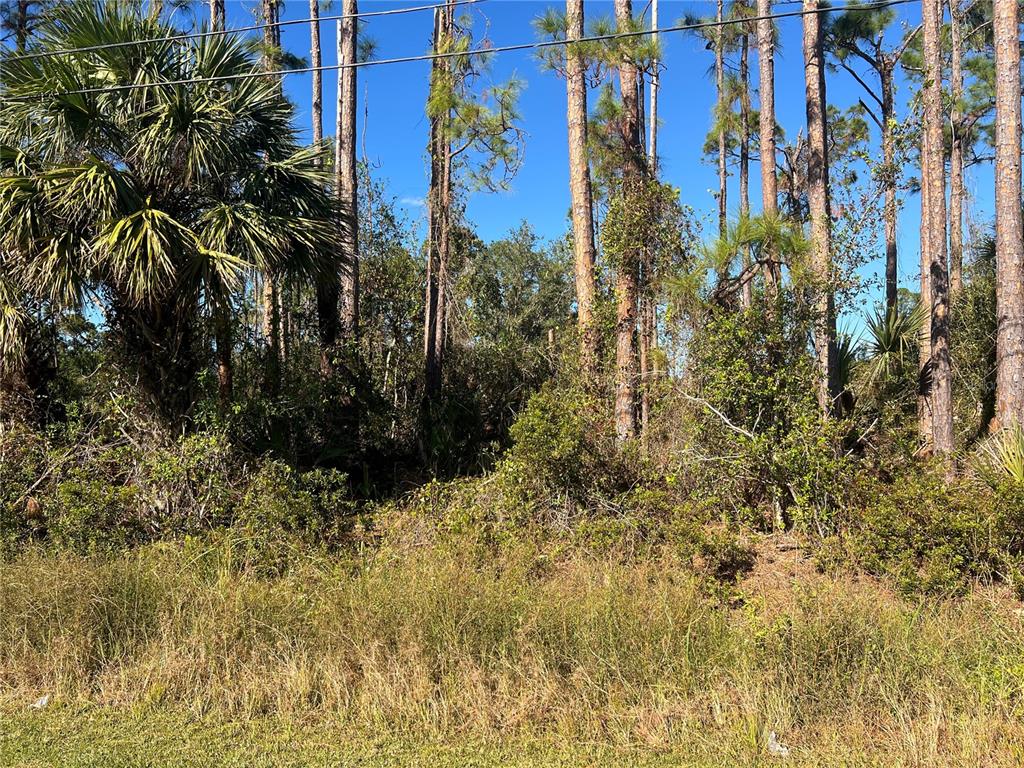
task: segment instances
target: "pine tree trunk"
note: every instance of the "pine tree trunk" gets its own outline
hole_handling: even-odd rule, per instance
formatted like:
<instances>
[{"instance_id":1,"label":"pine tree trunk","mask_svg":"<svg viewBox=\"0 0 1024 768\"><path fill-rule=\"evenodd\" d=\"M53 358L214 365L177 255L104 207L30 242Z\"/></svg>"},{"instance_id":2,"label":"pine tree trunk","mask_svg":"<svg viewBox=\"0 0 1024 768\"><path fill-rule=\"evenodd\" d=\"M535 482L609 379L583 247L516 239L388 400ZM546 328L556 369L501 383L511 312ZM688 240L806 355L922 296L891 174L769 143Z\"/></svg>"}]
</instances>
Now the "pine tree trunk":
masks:
<instances>
[{"instance_id":1,"label":"pine tree trunk","mask_svg":"<svg viewBox=\"0 0 1024 768\"><path fill-rule=\"evenodd\" d=\"M883 212L886 255L885 280L886 311L893 311L898 302L897 199L897 170L895 166L895 139L894 135L895 119L893 84L893 71L891 65L883 64L879 71L881 84L882 100L881 107L883 164L885 168L884 187L884 205Z\"/></svg>"},{"instance_id":2,"label":"pine tree trunk","mask_svg":"<svg viewBox=\"0 0 1024 768\"><path fill-rule=\"evenodd\" d=\"M963 48L961 11L958 0L949 0L951 47L950 87L952 104L950 115L951 136L950 151L950 209L949 213L950 291L955 296L962 286L964 169L962 122L960 107L963 97L963 81L962 62Z\"/></svg>"},{"instance_id":3,"label":"pine tree trunk","mask_svg":"<svg viewBox=\"0 0 1024 768\"><path fill-rule=\"evenodd\" d=\"M656 58L652 61L651 86L648 126L649 135L648 144L648 165L652 176L657 178L658 170L657 142L658 126L658 100L660 85L659 60ZM652 30L658 30L658 0L652 0ZM655 46L659 41L659 37L656 31L652 36Z\"/></svg>"},{"instance_id":4,"label":"pine tree trunk","mask_svg":"<svg viewBox=\"0 0 1024 768\"><path fill-rule=\"evenodd\" d=\"M772 0L757 0L757 38L758 42L760 110L759 115L759 146L761 170L762 210L765 216L774 217L777 213L777 189L775 133L776 123L774 101L774 29L772 19L766 18L772 14ZM764 268L765 289L769 295L775 295L779 278L777 267L771 261L775 255L769 252L761 255L770 262Z\"/></svg>"},{"instance_id":5,"label":"pine tree trunk","mask_svg":"<svg viewBox=\"0 0 1024 768\"><path fill-rule=\"evenodd\" d=\"M716 122L719 127L717 139L718 143L718 169L719 191L718 203L719 237L725 238L727 233L728 217L727 202L727 156L726 135L723 117L725 110L724 30L722 24L724 13L724 0L717 0L716 15L716 21L720 24L715 29L715 65L717 100L716 105Z\"/></svg>"},{"instance_id":6,"label":"pine tree trunk","mask_svg":"<svg viewBox=\"0 0 1024 768\"><path fill-rule=\"evenodd\" d=\"M925 80L924 99L925 132L928 136L925 169L928 180L928 234L930 266L931 315L931 394L933 446L936 454L946 456L953 452L953 434L948 304L948 273L946 261L946 212L943 140L942 71L941 50L942 12L941 0L923 0L923 20Z\"/></svg>"},{"instance_id":7,"label":"pine tree trunk","mask_svg":"<svg viewBox=\"0 0 1024 768\"><path fill-rule=\"evenodd\" d=\"M1024 244L1022 240L1021 201L1021 103L1019 26L1019 13L1016 0L994 0L993 12L996 82L996 174L995 185L996 207L996 273L997 335L996 408L997 426L1003 427L1024 422L1024 297Z\"/></svg>"},{"instance_id":8,"label":"pine tree trunk","mask_svg":"<svg viewBox=\"0 0 1024 768\"><path fill-rule=\"evenodd\" d=\"M232 354L233 346L230 302L226 300L216 301L213 309L214 315L215 337L218 391L218 402L221 413L226 413L230 407L233 397L233 365Z\"/></svg>"},{"instance_id":9,"label":"pine tree trunk","mask_svg":"<svg viewBox=\"0 0 1024 768\"><path fill-rule=\"evenodd\" d=\"M808 149L807 180L811 235L811 261L816 281L814 339L817 361L817 396L820 409L825 416L831 413L838 390L837 382L834 297L832 288L831 243L831 225L828 195L828 159L827 150L823 36L818 0L804 0L803 33Z\"/></svg>"},{"instance_id":10,"label":"pine tree trunk","mask_svg":"<svg viewBox=\"0 0 1024 768\"><path fill-rule=\"evenodd\" d=\"M918 431L923 444L930 450L932 439L931 372L931 315L930 244L929 240L930 224L928 185L928 177L925 171L925 159L928 154L928 136L922 125L920 150L921 184L920 194L921 220L919 236L920 248L920 306L925 309L924 320L919 339L919 373L917 409L918 415Z\"/></svg>"},{"instance_id":11,"label":"pine tree trunk","mask_svg":"<svg viewBox=\"0 0 1024 768\"><path fill-rule=\"evenodd\" d=\"M598 353L598 330L594 319L596 250L593 215L593 197L587 148L587 90L584 62L579 50L569 46L566 57L567 112L571 198L576 287L580 341L581 366L588 384L596 380ZM584 21L583 0L566 0L567 39L573 40L584 36ZM652 89L652 101L657 92Z\"/></svg>"},{"instance_id":12,"label":"pine tree trunk","mask_svg":"<svg viewBox=\"0 0 1024 768\"><path fill-rule=\"evenodd\" d=\"M223 30L225 27L225 0L209 0L209 5L211 30Z\"/></svg>"},{"instance_id":13,"label":"pine tree trunk","mask_svg":"<svg viewBox=\"0 0 1024 768\"><path fill-rule=\"evenodd\" d=\"M332 271L330 274L321 276L316 285L316 305L320 351L320 367L322 376L329 377L334 373L334 356L339 334L339 312L338 305L339 283L338 275ZM320 0L309 0L309 8L311 23L311 64L314 69L312 76L312 119L313 141L316 146L323 142L323 116L322 111L323 95L322 72L318 71L322 64L322 48L320 34L319 7ZM316 167L322 167L322 160L316 159Z\"/></svg>"},{"instance_id":14,"label":"pine tree trunk","mask_svg":"<svg viewBox=\"0 0 1024 768\"><path fill-rule=\"evenodd\" d=\"M343 0L342 7L344 18L338 21L338 59L343 68L339 70L339 93L336 168L336 187L341 218L342 279L341 284L341 329L346 343L354 343L359 337L359 260L356 143L357 85L356 48L358 0Z\"/></svg>"},{"instance_id":15,"label":"pine tree trunk","mask_svg":"<svg viewBox=\"0 0 1024 768\"><path fill-rule=\"evenodd\" d=\"M441 391L445 323L444 310L444 282L447 278L448 227L448 210L450 194L450 141L448 137L449 116L445 114L431 114L429 138L430 173L428 201L427 283L426 288L424 326L425 398L429 404ZM452 26L451 7L446 7L435 10L433 48L435 53L444 52L450 48ZM431 90L452 87L448 59L435 58L432 64Z\"/></svg>"},{"instance_id":16,"label":"pine tree trunk","mask_svg":"<svg viewBox=\"0 0 1024 768\"><path fill-rule=\"evenodd\" d=\"M280 390L281 368L284 356L281 329L281 302L278 277L270 271L264 275L263 302L264 334L268 344L267 371L267 388L270 395L277 395ZM263 60L264 71L273 71L277 69L280 46L280 29L277 25L279 9L279 0L261 0L261 14L263 22L263 41L265 49Z\"/></svg>"},{"instance_id":17,"label":"pine tree trunk","mask_svg":"<svg viewBox=\"0 0 1024 768\"><path fill-rule=\"evenodd\" d=\"M741 36L740 65L739 73L740 85L740 110L741 114L739 186L740 190L740 218L744 220L749 217L749 170L750 124L749 71L749 36L745 30ZM748 308L752 305L752 283L747 278L742 285L741 298L743 307ZM750 264L751 253L750 246L744 246L742 266L745 273Z\"/></svg>"},{"instance_id":18,"label":"pine tree trunk","mask_svg":"<svg viewBox=\"0 0 1024 768\"><path fill-rule=\"evenodd\" d=\"M615 419L617 440L620 445L635 437L637 432L636 391L638 369L636 336L637 314L639 254L628 252L621 255L616 278L616 362ZM639 105L637 99L637 68L628 53L619 62L618 69L622 107L621 120L621 134L623 138L623 193L627 206L643 180L643 158L639 132ZM623 30L630 28L632 21L632 0L615 0L615 12L617 28Z\"/></svg>"}]
</instances>

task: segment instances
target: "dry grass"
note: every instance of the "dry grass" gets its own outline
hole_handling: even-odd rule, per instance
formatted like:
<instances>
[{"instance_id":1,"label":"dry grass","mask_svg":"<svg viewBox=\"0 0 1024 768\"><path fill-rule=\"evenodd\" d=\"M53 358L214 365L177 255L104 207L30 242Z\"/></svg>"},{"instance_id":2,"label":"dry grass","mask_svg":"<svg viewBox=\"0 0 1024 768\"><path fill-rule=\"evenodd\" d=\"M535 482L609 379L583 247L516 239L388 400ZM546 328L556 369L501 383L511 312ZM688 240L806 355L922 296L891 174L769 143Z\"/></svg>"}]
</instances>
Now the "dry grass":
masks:
<instances>
[{"instance_id":1,"label":"dry grass","mask_svg":"<svg viewBox=\"0 0 1024 768\"><path fill-rule=\"evenodd\" d=\"M89 702L114 708L228 719L259 718L341 724L355 731L416 739L535 739L702 754L714 765L750 765L762 757L768 732L777 731L802 765L1019 766L1024 760L1024 624L1015 605L981 593L955 601L908 604L877 585L821 579L795 584L787 602L756 597L728 608L673 562L621 563L573 557L555 562L533 552L488 557L455 546L380 553L361 561L314 559L270 580L234 568L230 546L153 547L109 559L28 554L0 567L0 685L9 708L48 692L59 707Z\"/></svg>"}]
</instances>

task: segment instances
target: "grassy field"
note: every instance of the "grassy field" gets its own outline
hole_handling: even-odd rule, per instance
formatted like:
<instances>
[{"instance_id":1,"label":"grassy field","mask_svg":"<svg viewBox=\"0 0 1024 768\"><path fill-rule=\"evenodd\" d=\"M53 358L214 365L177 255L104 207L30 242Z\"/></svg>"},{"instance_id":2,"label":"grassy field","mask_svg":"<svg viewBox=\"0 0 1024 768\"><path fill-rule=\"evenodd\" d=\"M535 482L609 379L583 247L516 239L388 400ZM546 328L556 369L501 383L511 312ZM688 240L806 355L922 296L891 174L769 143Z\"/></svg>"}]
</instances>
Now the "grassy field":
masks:
<instances>
[{"instance_id":1,"label":"grassy field","mask_svg":"<svg viewBox=\"0 0 1024 768\"><path fill-rule=\"evenodd\" d=\"M7 766L707 766L910 766L1018 768L1024 761L1024 623L1019 604L989 590L953 599L907 601L874 582L821 577L805 563L759 568L734 590L711 589L671 559L624 563L612 558L554 557L533 551L486 553L467 548L432 546L402 553L384 551L363 559L310 558L277 577L236 568L228 546L155 546L111 558L29 553L0 566L0 765ZM785 760L769 753L766 741L773 730L792 752ZM45 693L51 704L40 712L28 706Z\"/></svg>"}]
</instances>

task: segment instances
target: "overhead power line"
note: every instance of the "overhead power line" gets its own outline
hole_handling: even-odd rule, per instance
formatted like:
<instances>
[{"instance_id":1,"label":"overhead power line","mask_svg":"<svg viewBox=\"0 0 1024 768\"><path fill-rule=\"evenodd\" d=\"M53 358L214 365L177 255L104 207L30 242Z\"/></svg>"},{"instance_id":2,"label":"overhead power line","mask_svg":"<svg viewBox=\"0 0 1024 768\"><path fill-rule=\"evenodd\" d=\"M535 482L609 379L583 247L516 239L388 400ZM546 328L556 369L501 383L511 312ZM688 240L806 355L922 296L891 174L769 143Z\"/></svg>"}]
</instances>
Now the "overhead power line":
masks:
<instances>
[{"instance_id":1,"label":"overhead power line","mask_svg":"<svg viewBox=\"0 0 1024 768\"><path fill-rule=\"evenodd\" d=\"M677 25L665 27L589 36L571 40L562 39L530 42L463 51L453 51L339 64L270 71L255 71L248 73L173 80L149 83L137 83L19 96L8 96L8 100L22 100L125 91L154 87L243 80L266 77L281 77L290 75L387 65L530 50L537 50L566 45L627 39L653 35L754 23L761 20L774 20L837 12L866 12L915 3L922 0L884 0L880 2L841 6L821 7L808 11L804 9L766 15Z\"/></svg>"},{"instance_id":2,"label":"overhead power line","mask_svg":"<svg viewBox=\"0 0 1024 768\"><path fill-rule=\"evenodd\" d=\"M152 43L174 42L261 30L270 27L278 27L316 22L322 22L360 18L387 16L438 9L452 5L467 5L478 4L487 0L455 0L451 3L441 3L346 14L321 16L317 19L311 18L279 20L269 24L263 23L228 29L209 30L158 37L51 51L32 52L8 57L8 61L28 60L88 52L99 51Z\"/></svg>"}]
</instances>

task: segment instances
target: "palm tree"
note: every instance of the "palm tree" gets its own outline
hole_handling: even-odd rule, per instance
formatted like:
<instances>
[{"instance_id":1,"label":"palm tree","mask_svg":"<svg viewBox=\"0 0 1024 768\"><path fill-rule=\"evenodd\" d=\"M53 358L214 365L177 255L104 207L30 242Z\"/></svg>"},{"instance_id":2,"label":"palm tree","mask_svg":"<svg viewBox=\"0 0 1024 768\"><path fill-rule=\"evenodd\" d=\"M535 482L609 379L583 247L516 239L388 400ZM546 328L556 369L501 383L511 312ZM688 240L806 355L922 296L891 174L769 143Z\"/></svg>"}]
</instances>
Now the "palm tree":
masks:
<instances>
[{"instance_id":1,"label":"palm tree","mask_svg":"<svg viewBox=\"0 0 1024 768\"><path fill-rule=\"evenodd\" d=\"M182 43L169 41L98 49L90 52L3 62L0 72L0 267L7 288L0 291L0 317L16 317L11 288L58 307L81 307L91 296L106 314L122 358L136 370L140 384L162 414L176 421L187 417L194 402L193 382L202 363L197 325L202 311L230 302L250 271L311 278L332 265L336 243L332 200L323 193L323 174L314 166L318 150L299 148L292 125L293 111L276 81L260 76L261 64L244 42L229 36L210 36ZM55 50L174 35L179 32L126 4L78 3L59 6L45 28L42 50ZM9 343L11 322L0 322L0 344ZM200 77L206 82L180 84Z\"/></svg>"},{"instance_id":2,"label":"palm tree","mask_svg":"<svg viewBox=\"0 0 1024 768\"><path fill-rule=\"evenodd\" d=\"M998 421L1005 426L1024 421L1024 243L1022 239L1021 200L1021 119L1020 48L1018 34L1019 12L1016 0L995 0L993 7L996 73L996 252L997 354L996 409Z\"/></svg>"}]
</instances>

